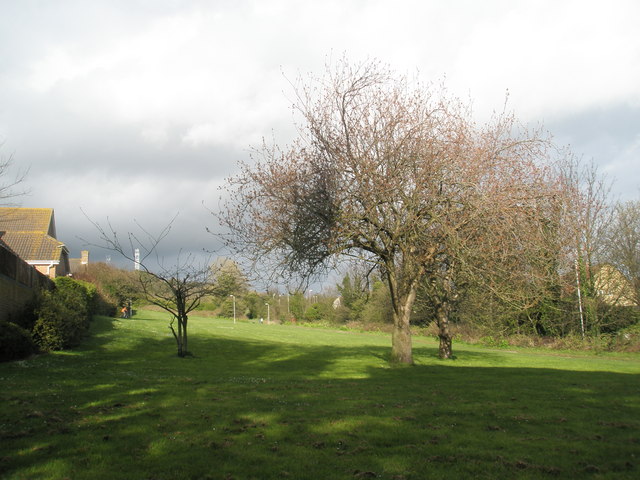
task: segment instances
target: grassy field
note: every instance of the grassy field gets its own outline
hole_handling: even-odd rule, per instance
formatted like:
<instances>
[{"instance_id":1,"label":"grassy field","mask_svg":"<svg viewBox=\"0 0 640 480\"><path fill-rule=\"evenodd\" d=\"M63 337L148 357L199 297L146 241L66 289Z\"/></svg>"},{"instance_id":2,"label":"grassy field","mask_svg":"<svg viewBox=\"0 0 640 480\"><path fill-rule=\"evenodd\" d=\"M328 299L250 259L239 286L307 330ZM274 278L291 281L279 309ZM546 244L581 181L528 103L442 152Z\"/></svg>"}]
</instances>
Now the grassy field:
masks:
<instances>
[{"instance_id":1,"label":"grassy field","mask_svg":"<svg viewBox=\"0 0 640 480\"><path fill-rule=\"evenodd\" d=\"M640 478L640 357L634 355L489 349L455 343L456 361L438 361L436 344L432 339L414 338L415 367L391 367L387 360L391 345L389 335L288 326L249 324L216 319L193 318L190 324L190 348L196 356L182 359L175 356L175 344L162 314L145 312L129 320L97 318L92 325L92 337L79 349L0 365L0 478L13 479L357 479L562 478L625 479Z\"/></svg>"}]
</instances>

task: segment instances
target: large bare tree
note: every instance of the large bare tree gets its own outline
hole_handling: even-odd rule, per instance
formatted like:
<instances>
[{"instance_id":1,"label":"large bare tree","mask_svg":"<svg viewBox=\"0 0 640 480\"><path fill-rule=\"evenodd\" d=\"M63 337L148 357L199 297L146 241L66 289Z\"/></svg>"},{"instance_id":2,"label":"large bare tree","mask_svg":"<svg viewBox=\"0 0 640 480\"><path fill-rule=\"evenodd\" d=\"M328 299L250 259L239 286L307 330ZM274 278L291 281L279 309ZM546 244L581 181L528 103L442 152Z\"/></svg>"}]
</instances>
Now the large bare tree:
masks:
<instances>
[{"instance_id":1,"label":"large bare tree","mask_svg":"<svg viewBox=\"0 0 640 480\"><path fill-rule=\"evenodd\" d=\"M350 256L375 265L389 284L393 312L392 361L403 363L413 363L410 323L412 309L420 284L432 285L441 336L440 357L452 356L448 317L457 286L453 278L484 249L502 244L522 243L514 218L525 217L538 221L539 207L555 194L543 164L548 156L548 143L539 133L522 130L511 115L499 114L484 126L474 123L470 107L448 94L444 86L425 86L398 75L375 62L352 66L344 60L316 81L298 83L294 108L303 117L296 142L284 148L263 146L252 163L243 165L241 173L227 181L231 195L220 216L237 251L251 252L255 258L274 260L282 270L305 276L324 271L337 256Z\"/></svg>"}]
</instances>

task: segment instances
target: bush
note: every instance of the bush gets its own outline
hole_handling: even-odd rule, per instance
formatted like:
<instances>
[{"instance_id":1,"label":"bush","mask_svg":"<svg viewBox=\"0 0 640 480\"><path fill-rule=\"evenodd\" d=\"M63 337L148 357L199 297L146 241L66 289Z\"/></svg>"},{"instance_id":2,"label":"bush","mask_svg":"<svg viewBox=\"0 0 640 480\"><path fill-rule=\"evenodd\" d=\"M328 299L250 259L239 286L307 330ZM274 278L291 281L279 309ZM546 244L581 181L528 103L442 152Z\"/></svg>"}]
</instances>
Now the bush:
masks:
<instances>
[{"instance_id":1,"label":"bush","mask_svg":"<svg viewBox=\"0 0 640 480\"><path fill-rule=\"evenodd\" d=\"M33 337L37 345L43 350L47 351L64 349L78 345L88 330L90 318L92 314L93 301L96 295L95 287L85 282L79 282L67 277L61 277L55 280L56 288L52 291L47 291L42 294L37 312L37 319L33 331Z\"/></svg>"},{"instance_id":2,"label":"bush","mask_svg":"<svg viewBox=\"0 0 640 480\"><path fill-rule=\"evenodd\" d=\"M234 303L233 299L225 298L220 305L219 315L226 318L233 318L234 313L234 309L233 305ZM243 311L243 306L242 301L236 300L236 318L239 312Z\"/></svg>"},{"instance_id":3,"label":"bush","mask_svg":"<svg viewBox=\"0 0 640 480\"><path fill-rule=\"evenodd\" d=\"M25 358L37 351L36 347L28 331L13 323L9 322L0 322L0 361L10 361Z\"/></svg>"},{"instance_id":4,"label":"bush","mask_svg":"<svg viewBox=\"0 0 640 480\"><path fill-rule=\"evenodd\" d=\"M324 318L322 306L317 303L310 305L307 309L304 314L304 322L318 322Z\"/></svg>"},{"instance_id":5,"label":"bush","mask_svg":"<svg viewBox=\"0 0 640 480\"><path fill-rule=\"evenodd\" d=\"M88 321L90 321L92 315L95 310L95 302L97 295L97 290L95 285L87 282L75 280L69 277L60 277L55 279L55 295L70 309L74 310Z\"/></svg>"},{"instance_id":6,"label":"bush","mask_svg":"<svg viewBox=\"0 0 640 480\"><path fill-rule=\"evenodd\" d=\"M384 324L384 323L391 324L393 323L393 314L389 290L386 284L380 281L374 283L372 291L369 300L364 307L361 314L362 319L373 323Z\"/></svg>"},{"instance_id":7,"label":"bush","mask_svg":"<svg viewBox=\"0 0 640 480\"><path fill-rule=\"evenodd\" d=\"M7 321L15 324L27 331L31 333L37 320L36 311L39 300L39 295L35 295L30 301L23 305L23 307L16 312L10 314Z\"/></svg>"}]
</instances>

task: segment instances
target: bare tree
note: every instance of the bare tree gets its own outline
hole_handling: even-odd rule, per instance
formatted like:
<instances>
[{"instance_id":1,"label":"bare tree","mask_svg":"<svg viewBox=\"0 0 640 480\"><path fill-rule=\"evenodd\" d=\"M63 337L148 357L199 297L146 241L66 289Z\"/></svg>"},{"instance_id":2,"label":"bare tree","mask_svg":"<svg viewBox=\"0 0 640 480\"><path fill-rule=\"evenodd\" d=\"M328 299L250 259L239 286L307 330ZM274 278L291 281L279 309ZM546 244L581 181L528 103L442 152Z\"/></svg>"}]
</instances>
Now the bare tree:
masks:
<instances>
[{"instance_id":1,"label":"bare tree","mask_svg":"<svg viewBox=\"0 0 640 480\"><path fill-rule=\"evenodd\" d=\"M19 188L25 181L28 171L18 171L12 174L13 162L13 155L6 158L4 156L0 156L0 206L15 206L14 199L24 195L28 192Z\"/></svg>"},{"instance_id":2,"label":"bare tree","mask_svg":"<svg viewBox=\"0 0 640 480\"><path fill-rule=\"evenodd\" d=\"M448 320L449 302L455 294L452 273L464 266L481 247L494 244L486 238L497 234L506 243L510 234L519 236L510 219L517 213L536 206L554 193L541 162L546 158L548 142L538 133L521 130L512 115L499 114L488 124L479 128L471 118L471 109L440 87L416 85L373 62L352 67L345 60L318 82L297 86L295 107L303 119L299 137L289 148L263 147L254 165L244 165L241 173L227 182L232 194L221 215L222 223L230 229L236 250L253 252L255 258L275 260L281 269L307 276L325 270L337 256L354 257L375 265L388 284L393 310L392 361L412 364L410 318L419 284L435 283L445 295L432 295L431 300L440 304L441 357L449 358L452 354Z\"/></svg>"},{"instance_id":3,"label":"bare tree","mask_svg":"<svg viewBox=\"0 0 640 480\"><path fill-rule=\"evenodd\" d=\"M565 189L571 200L563 217L563 223L569 238L566 239L566 256L575 270L574 275L567 275L566 279L574 279L571 286L576 293L577 309L583 337L587 328L597 331L605 325L602 323L607 316L607 302L603 302L596 287L597 279L596 272L601 271L602 264L607 261L608 238L612 220L613 210L610 200L611 182L601 173L593 162L586 163L568 154L559 166L559 170Z\"/></svg>"},{"instance_id":4,"label":"bare tree","mask_svg":"<svg viewBox=\"0 0 640 480\"><path fill-rule=\"evenodd\" d=\"M188 348L188 321L190 312L197 308L204 297L212 293L213 287L210 279L213 272L207 261L199 265L191 254L180 254L171 266L165 266L164 261L159 255L159 245L169 234L175 218L157 234L152 234L136 222L140 232L138 234L130 232L126 234L126 243L123 244L109 221L106 228L89 219L98 232L102 244L97 246L116 252L132 262L136 262L140 267L138 279L143 293L148 301L171 314L170 329L176 341L178 356L183 357L190 355ZM140 257L136 258L135 249L142 251Z\"/></svg>"},{"instance_id":5,"label":"bare tree","mask_svg":"<svg viewBox=\"0 0 640 480\"><path fill-rule=\"evenodd\" d=\"M613 265L625 276L632 286L635 298L634 303L640 307L640 200L630 200L619 204L615 208L613 221L609 230L608 244L608 260Z\"/></svg>"}]
</instances>

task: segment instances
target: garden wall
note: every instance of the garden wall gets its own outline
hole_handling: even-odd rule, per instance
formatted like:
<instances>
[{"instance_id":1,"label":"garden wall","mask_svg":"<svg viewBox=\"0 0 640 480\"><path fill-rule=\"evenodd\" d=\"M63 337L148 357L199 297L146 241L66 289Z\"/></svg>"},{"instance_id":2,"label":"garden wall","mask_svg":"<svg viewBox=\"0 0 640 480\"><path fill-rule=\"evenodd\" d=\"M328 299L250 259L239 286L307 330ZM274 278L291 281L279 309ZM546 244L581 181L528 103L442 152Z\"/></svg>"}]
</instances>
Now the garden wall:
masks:
<instances>
[{"instance_id":1,"label":"garden wall","mask_svg":"<svg viewBox=\"0 0 640 480\"><path fill-rule=\"evenodd\" d=\"M37 291L44 288L51 288L53 283L50 279L22 260L14 253L0 243L0 321L8 320L11 315L20 312L23 307L32 299Z\"/></svg>"}]
</instances>

